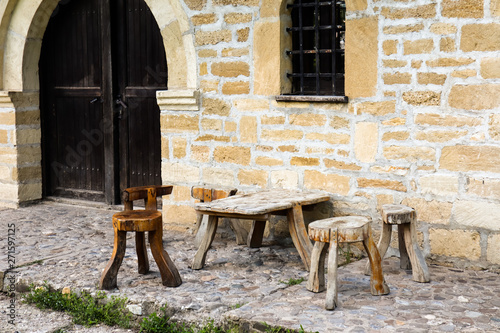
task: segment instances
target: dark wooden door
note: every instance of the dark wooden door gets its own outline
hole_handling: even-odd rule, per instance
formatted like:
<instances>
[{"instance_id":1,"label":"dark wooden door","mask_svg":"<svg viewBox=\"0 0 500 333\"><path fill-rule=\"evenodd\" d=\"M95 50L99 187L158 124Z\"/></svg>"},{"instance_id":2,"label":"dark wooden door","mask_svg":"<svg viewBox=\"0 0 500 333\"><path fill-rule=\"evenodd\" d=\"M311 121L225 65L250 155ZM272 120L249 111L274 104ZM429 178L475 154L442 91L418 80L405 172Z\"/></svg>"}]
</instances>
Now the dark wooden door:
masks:
<instances>
[{"instance_id":1,"label":"dark wooden door","mask_svg":"<svg viewBox=\"0 0 500 333\"><path fill-rule=\"evenodd\" d=\"M40 64L40 72L44 182L44 194L50 196L69 196L116 203L119 197L119 190L127 187L161 183L161 160L159 112L155 96L157 90L167 88L167 68L161 34L154 18L144 0L73 0L60 2L51 18L43 40Z\"/></svg>"}]
</instances>

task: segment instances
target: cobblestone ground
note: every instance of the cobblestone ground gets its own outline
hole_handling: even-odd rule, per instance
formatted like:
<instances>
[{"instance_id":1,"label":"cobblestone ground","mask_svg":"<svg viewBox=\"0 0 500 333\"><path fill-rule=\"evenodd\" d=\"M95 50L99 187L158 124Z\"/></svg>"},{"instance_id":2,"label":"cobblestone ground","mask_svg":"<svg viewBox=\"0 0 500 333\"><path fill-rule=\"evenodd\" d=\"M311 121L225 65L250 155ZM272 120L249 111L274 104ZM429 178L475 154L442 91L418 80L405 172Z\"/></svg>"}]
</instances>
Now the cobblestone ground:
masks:
<instances>
[{"instance_id":1,"label":"cobblestone ground","mask_svg":"<svg viewBox=\"0 0 500 333\"><path fill-rule=\"evenodd\" d=\"M500 275L494 272L466 270L430 265L431 282L424 284L412 282L410 272L400 270L398 258L384 259L384 276L392 292L388 296L376 297L370 294L369 277L362 274L366 258L339 268L339 307L334 311L323 310L325 293L312 293L306 290L305 282L292 286L282 282L291 279L308 278L296 250L290 246L266 243L261 248L253 249L235 244L233 236L225 230L215 238L204 269L195 272L189 267L196 250L193 245L193 236L187 233L168 231L164 233L164 245L179 270L184 283L176 288L162 287L158 270L150 254L151 272L146 275L138 275L133 233L129 234L126 255L118 275L118 289L108 293L128 298L128 308L139 317L148 315L166 304L169 312L175 319L198 323L211 319L217 322L235 322L248 331L265 331L266 325L277 326L314 332L434 332L500 332ZM45 281L58 290L68 286L74 291L85 290L95 292L101 274L112 252L113 234L111 223L112 210L47 202L15 210L0 210L0 271L5 272L8 266L7 247L8 224L15 224L16 254L16 273L6 272L4 290L9 288L9 278L16 276L16 326L8 324L11 299L0 293L0 332L51 332L63 327L68 332L131 332L127 330L102 326L87 328L71 325L71 318L61 313L40 310L20 302L21 289L30 283L41 284Z\"/></svg>"}]
</instances>

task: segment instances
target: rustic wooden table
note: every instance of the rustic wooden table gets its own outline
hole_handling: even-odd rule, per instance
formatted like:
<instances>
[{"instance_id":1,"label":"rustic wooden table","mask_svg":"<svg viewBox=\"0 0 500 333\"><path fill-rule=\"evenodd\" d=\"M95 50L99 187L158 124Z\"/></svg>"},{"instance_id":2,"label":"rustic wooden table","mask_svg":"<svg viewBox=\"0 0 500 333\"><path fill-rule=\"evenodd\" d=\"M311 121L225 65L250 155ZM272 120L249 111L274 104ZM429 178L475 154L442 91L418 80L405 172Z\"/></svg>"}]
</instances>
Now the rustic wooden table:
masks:
<instances>
[{"instance_id":1,"label":"rustic wooden table","mask_svg":"<svg viewBox=\"0 0 500 333\"><path fill-rule=\"evenodd\" d=\"M312 245L309 239L304 222L302 206L312 205L330 200L330 196L327 192L276 189L237 195L213 201L196 204L195 208L198 213L209 215L208 226L192 263L192 269L199 269L203 268L208 250L215 236L219 218L231 218L253 220L253 224L248 237L247 245L251 247L257 247L261 245L266 222L273 215L282 215L287 216L289 230L294 244L300 255L305 268L309 270L311 259Z\"/></svg>"}]
</instances>

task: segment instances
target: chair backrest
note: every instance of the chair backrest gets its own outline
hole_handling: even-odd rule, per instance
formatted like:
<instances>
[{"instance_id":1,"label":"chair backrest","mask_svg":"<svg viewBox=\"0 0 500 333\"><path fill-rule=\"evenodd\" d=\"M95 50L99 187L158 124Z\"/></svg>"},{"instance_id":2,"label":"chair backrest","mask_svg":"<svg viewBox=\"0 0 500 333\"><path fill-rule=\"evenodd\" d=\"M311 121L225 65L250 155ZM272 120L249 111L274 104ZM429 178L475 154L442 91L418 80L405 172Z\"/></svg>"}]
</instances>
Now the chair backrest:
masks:
<instances>
[{"instance_id":1,"label":"chair backrest","mask_svg":"<svg viewBox=\"0 0 500 333\"><path fill-rule=\"evenodd\" d=\"M146 210L157 210L157 198L162 196L171 194L173 187L172 185L152 185L148 186L133 187L125 189L122 193L122 198L124 205L124 210L133 210L133 201L137 200L144 199L145 207Z\"/></svg>"}]
</instances>

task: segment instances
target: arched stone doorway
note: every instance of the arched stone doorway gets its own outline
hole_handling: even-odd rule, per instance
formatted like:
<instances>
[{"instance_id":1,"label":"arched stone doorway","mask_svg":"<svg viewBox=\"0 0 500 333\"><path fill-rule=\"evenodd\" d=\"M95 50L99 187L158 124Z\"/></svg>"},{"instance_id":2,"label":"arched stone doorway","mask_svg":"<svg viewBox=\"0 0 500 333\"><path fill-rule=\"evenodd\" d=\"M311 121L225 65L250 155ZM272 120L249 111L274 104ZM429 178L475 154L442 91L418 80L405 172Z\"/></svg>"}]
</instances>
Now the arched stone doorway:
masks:
<instances>
[{"instance_id":1,"label":"arched stone doorway","mask_svg":"<svg viewBox=\"0 0 500 333\"><path fill-rule=\"evenodd\" d=\"M0 101L0 112L6 112L6 122L13 128L8 154L0 154L0 163L4 163L9 170L2 184L3 189L0 194L0 206L17 206L23 202L39 199L42 195L41 154L38 65L42 43L42 39L51 15L58 4L59 0L8 0L0 5L0 61ZM161 33L169 66L168 90L157 94L157 102L162 110L188 111L197 110L196 75L196 67L193 35L186 16L178 0L145 0L155 18Z\"/></svg>"}]
</instances>

